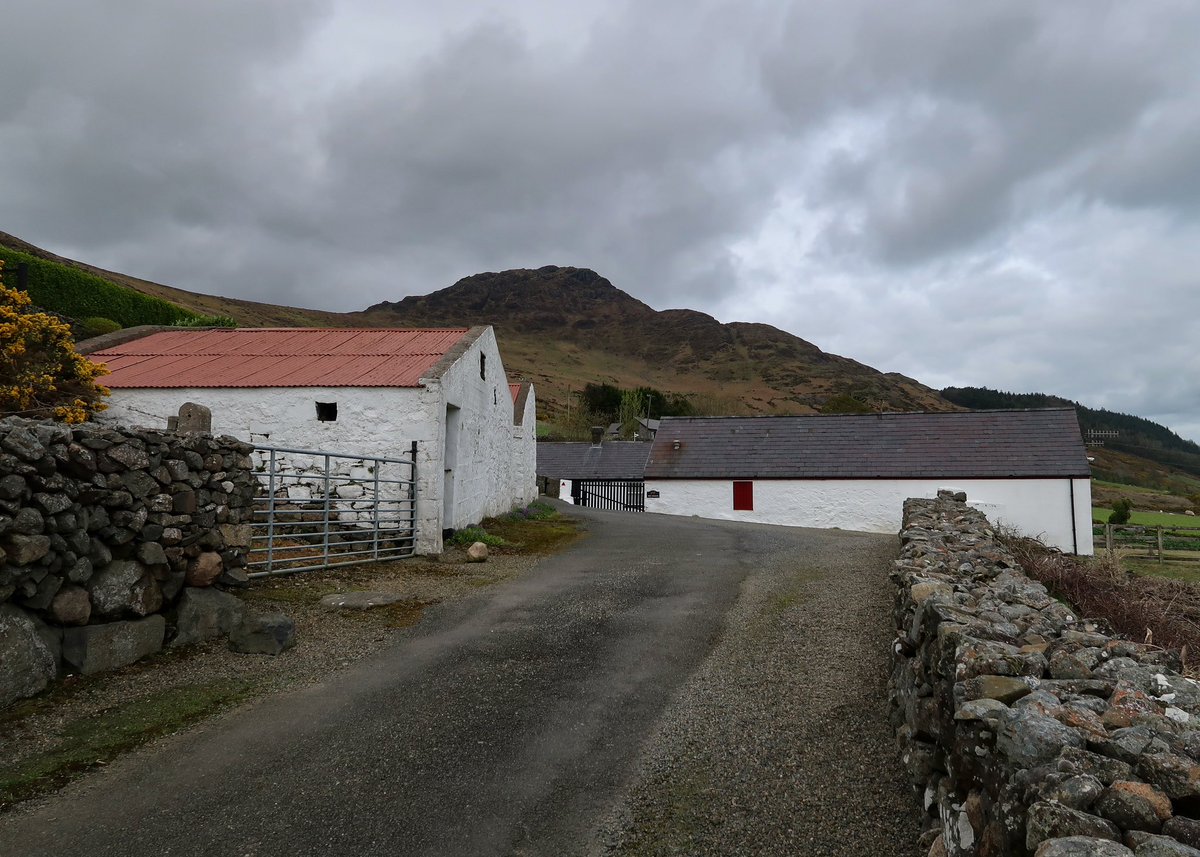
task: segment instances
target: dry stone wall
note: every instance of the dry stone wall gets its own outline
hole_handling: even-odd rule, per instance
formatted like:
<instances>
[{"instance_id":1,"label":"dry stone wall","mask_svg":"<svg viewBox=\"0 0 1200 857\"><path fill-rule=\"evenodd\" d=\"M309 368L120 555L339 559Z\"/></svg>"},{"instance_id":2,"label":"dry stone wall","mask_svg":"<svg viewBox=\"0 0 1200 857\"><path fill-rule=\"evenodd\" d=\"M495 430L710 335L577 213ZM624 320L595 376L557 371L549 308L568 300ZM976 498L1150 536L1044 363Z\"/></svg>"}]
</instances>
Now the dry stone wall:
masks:
<instances>
[{"instance_id":1,"label":"dry stone wall","mask_svg":"<svg viewBox=\"0 0 1200 857\"><path fill-rule=\"evenodd\" d=\"M186 642L215 628L228 632L236 596L214 590L210 598L194 597L201 588L244 586L252 501L259 486L250 459L251 447L232 438L91 425L73 426L11 418L0 420L0 707L38 692L64 671L89 673L120 666L158 650L177 634L182 616Z\"/></svg>"},{"instance_id":2,"label":"dry stone wall","mask_svg":"<svg viewBox=\"0 0 1200 857\"><path fill-rule=\"evenodd\" d=\"M891 575L897 588L895 661L891 683L894 721L905 766L926 810L931 855L996 857L1000 855L1200 857L1200 684L1181 674L1180 654L1116 637L1098 623L1081 620L1038 583L1027 578L1012 555L998 542L985 516L966 505L964 495L944 492L936 499L905 502L901 554Z\"/></svg>"}]
</instances>

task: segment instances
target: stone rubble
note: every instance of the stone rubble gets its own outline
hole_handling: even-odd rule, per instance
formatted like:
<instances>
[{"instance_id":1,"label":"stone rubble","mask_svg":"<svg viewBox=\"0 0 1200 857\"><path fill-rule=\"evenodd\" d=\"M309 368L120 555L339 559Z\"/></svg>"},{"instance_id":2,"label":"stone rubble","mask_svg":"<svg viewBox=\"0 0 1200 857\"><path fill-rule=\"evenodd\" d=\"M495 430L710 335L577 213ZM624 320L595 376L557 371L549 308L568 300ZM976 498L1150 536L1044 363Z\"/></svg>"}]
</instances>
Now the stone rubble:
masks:
<instances>
[{"instance_id":1,"label":"stone rubble","mask_svg":"<svg viewBox=\"0 0 1200 857\"><path fill-rule=\"evenodd\" d=\"M1200 857L1200 683L1181 674L1180 654L1116 637L1102 622L1079 619L1041 584L1026 577L1014 557L1001 545L984 515L966 505L966 495L941 492L936 500L910 499L905 503L900 555L891 575L897 587L895 656L891 681L892 717L903 762L926 810L929 853L960 857L1015 855L1043 857Z\"/></svg>"}]
</instances>

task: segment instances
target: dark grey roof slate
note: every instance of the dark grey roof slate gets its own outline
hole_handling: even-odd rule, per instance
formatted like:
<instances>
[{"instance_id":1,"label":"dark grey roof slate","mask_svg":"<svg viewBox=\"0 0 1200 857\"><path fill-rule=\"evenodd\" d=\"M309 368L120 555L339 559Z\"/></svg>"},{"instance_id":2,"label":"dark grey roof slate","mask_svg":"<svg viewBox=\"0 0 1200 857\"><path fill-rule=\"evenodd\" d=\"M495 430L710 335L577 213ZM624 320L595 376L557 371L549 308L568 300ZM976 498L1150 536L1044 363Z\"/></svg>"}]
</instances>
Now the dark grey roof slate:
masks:
<instances>
[{"instance_id":1,"label":"dark grey roof slate","mask_svg":"<svg viewBox=\"0 0 1200 857\"><path fill-rule=\"evenodd\" d=\"M1041 410L752 417L663 418L644 472L647 478L786 478L801 479L1089 477L1090 471L1075 412L1070 409Z\"/></svg>"},{"instance_id":2,"label":"dark grey roof slate","mask_svg":"<svg viewBox=\"0 0 1200 857\"><path fill-rule=\"evenodd\" d=\"M631 442L611 441L597 447L587 443L563 443L541 442L537 443L537 457L536 472L539 477L563 479L593 478L608 479L641 479L651 445L644 442Z\"/></svg>"}]
</instances>

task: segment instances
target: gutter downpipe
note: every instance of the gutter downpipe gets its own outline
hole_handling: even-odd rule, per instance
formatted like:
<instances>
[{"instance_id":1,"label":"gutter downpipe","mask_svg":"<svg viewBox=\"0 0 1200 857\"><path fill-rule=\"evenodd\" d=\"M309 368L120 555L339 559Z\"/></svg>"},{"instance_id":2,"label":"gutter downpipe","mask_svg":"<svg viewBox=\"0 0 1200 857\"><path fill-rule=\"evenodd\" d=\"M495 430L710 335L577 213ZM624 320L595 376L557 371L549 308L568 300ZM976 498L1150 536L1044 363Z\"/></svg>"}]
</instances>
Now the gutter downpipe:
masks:
<instances>
[{"instance_id":1,"label":"gutter downpipe","mask_svg":"<svg viewBox=\"0 0 1200 857\"><path fill-rule=\"evenodd\" d=\"M1068 478L1070 493L1071 522L1072 528L1073 550L1074 555L1078 556L1078 541L1076 519L1076 507L1074 485L1074 478Z\"/></svg>"}]
</instances>

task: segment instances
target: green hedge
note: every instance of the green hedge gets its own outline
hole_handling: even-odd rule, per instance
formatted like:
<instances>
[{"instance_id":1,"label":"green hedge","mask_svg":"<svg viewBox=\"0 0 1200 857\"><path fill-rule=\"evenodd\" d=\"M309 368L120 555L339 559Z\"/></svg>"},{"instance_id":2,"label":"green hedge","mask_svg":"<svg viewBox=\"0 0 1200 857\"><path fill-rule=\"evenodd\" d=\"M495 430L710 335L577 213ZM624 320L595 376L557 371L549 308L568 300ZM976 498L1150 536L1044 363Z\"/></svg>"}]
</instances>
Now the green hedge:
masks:
<instances>
[{"instance_id":1,"label":"green hedge","mask_svg":"<svg viewBox=\"0 0 1200 857\"><path fill-rule=\"evenodd\" d=\"M122 327L146 324L167 325L193 318L196 314L159 298L154 298L69 266L49 261L5 247L0 247L0 257L4 262L5 285L16 286L15 268L20 262L28 265L28 292L34 304L41 308L75 319L101 317L115 321Z\"/></svg>"}]
</instances>

